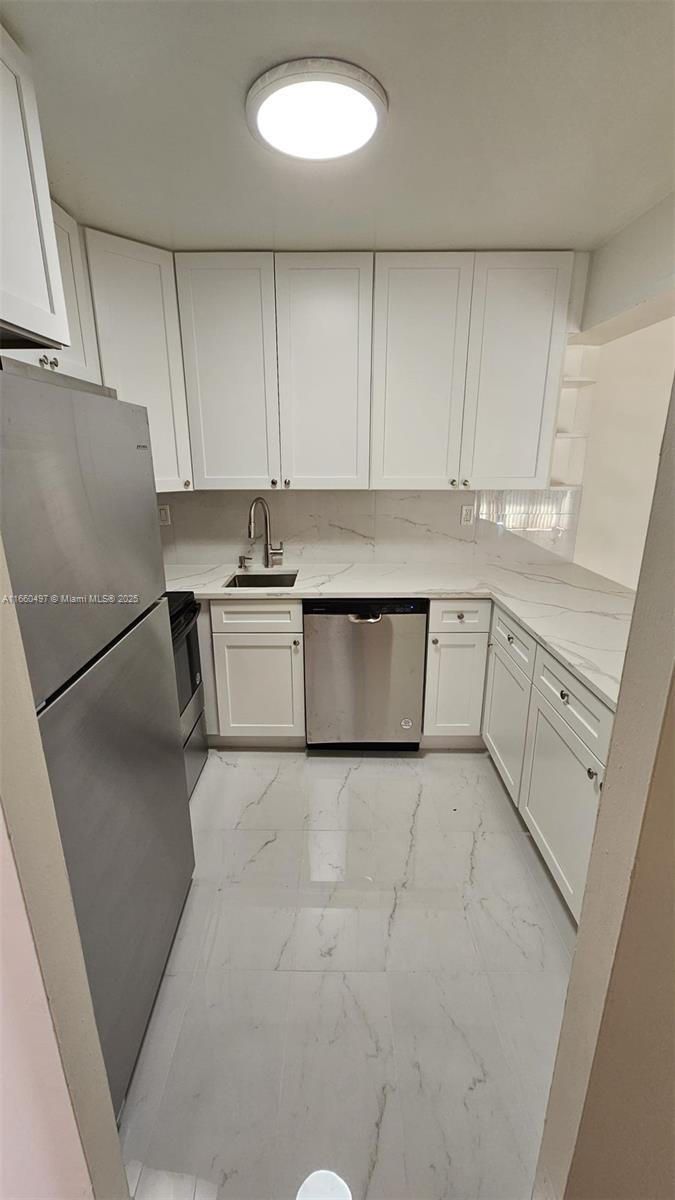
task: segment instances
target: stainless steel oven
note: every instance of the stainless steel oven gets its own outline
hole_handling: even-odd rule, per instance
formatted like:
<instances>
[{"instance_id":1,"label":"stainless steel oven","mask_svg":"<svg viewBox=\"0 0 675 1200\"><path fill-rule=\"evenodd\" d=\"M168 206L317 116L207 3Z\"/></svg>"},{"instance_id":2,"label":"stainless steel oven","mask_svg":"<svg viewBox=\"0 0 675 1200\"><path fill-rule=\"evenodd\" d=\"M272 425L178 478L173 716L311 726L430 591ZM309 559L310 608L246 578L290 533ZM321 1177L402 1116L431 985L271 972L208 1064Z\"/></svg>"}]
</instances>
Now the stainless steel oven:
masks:
<instances>
[{"instance_id":1,"label":"stainless steel oven","mask_svg":"<svg viewBox=\"0 0 675 1200\"><path fill-rule=\"evenodd\" d=\"M168 598L184 756L188 794L191 795L206 760L208 752L204 708L204 691L202 679L197 627L197 622L201 607L191 592L169 592Z\"/></svg>"}]
</instances>

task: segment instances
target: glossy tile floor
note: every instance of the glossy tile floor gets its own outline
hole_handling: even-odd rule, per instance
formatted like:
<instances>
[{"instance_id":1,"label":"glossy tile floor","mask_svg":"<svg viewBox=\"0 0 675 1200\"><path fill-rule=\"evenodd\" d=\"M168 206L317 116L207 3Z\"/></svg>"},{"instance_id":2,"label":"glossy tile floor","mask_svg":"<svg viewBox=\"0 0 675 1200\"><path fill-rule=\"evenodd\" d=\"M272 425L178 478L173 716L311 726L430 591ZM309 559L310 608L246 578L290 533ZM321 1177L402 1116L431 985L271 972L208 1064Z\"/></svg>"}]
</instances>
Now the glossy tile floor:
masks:
<instances>
[{"instance_id":1,"label":"glossy tile floor","mask_svg":"<svg viewBox=\"0 0 675 1200\"><path fill-rule=\"evenodd\" d=\"M347 1180L355 1200L529 1200L573 947L573 926L487 755L436 752L413 757L321 757L271 752L212 752L191 802L197 863L195 877L124 1111L121 1134L132 1194L139 1200L294 1200L301 1183L314 1169L330 1168Z\"/></svg>"}]
</instances>

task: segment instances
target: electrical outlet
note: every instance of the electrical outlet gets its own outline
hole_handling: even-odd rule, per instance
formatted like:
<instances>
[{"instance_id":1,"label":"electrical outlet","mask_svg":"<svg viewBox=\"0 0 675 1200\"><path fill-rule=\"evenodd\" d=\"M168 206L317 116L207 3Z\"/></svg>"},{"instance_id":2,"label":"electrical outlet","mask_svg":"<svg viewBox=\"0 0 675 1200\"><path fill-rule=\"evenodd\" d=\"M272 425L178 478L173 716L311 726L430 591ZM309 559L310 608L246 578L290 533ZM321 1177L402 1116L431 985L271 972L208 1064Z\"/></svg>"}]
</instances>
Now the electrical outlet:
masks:
<instances>
[{"instance_id":1,"label":"electrical outlet","mask_svg":"<svg viewBox=\"0 0 675 1200\"><path fill-rule=\"evenodd\" d=\"M474 521L474 509L473 505L462 505L461 510L460 525L465 526L472 525Z\"/></svg>"},{"instance_id":2,"label":"electrical outlet","mask_svg":"<svg viewBox=\"0 0 675 1200\"><path fill-rule=\"evenodd\" d=\"M160 526L170 526L171 524L170 504L163 504L158 506L159 522Z\"/></svg>"}]
</instances>

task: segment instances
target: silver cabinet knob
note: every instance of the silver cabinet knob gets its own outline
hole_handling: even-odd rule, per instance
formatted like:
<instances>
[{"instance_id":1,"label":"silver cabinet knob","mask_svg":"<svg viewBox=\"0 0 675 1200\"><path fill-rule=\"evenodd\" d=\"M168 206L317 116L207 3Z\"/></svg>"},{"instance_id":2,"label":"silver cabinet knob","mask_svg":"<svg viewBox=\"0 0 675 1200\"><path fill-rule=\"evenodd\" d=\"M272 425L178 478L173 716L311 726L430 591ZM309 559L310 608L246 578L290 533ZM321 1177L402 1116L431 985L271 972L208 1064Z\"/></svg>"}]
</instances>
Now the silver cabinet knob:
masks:
<instances>
[{"instance_id":1,"label":"silver cabinet knob","mask_svg":"<svg viewBox=\"0 0 675 1200\"><path fill-rule=\"evenodd\" d=\"M568 704L570 697L569 692L562 689L560 691L560 697L564 704Z\"/></svg>"},{"instance_id":2,"label":"silver cabinet knob","mask_svg":"<svg viewBox=\"0 0 675 1200\"><path fill-rule=\"evenodd\" d=\"M276 478L272 478L271 481L271 485L273 488L277 487L278 481Z\"/></svg>"},{"instance_id":3,"label":"silver cabinet knob","mask_svg":"<svg viewBox=\"0 0 675 1200\"><path fill-rule=\"evenodd\" d=\"M465 620L465 616L464 612L460 612L458 613L457 614L457 620L461 622Z\"/></svg>"},{"instance_id":4,"label":"silver cabinet knob","mask_svg":"<svg viewBox=\"0 0 675 1200\"><path fill-rule=\"evenodd\" d=\"M467 479L463 479L462 482L462 486L465 487L470 487L470 481Z\"/></svg>"},{"instance_id":5,"label":"silver cabinet knob","mask_svg":"<svg viewBox=\"0 0 675 1200\"><path fill-rule=\"evenodd\" d=\"M295 647L299 647L300 643L299 639L294 639L293 642L293 646Z\"/></svg>"},{"instance_id":6,"label":"silver cabinet knob","mask_svg":"<svg viewBox=\"0 0 675 1200\"><path fill-rule=\"evenodd\" d=\"M432 643L433 645L437 645L439 644L439 640L437 637L433 637L435 638L432 638Z\"/></svg>"},{"instance_id":7,"label":"silver cabinet knob","mask_svg":"<svg viewBox=\"0 0 675 1200\"><path fill-rule=\"evenodd\" d=\"M289 478L285 478L284 481L284 487L288 488L291 484L291 480Z\"/></svg>"},{"instance_id":8,"label":"silver cabinet knob","mask_svg":"<svg viewBox=\"0 0 675 1200\"><path fill-rule=\"evenodd\" d=\"M59 366L59 362L58 358L54 357L52 357L49 361L49 366L53 369L58 367Z\"/></svg>"},{"instance_id":9,"label":"silver cabinet knob","mask_svg":"<svg viewBox=\"0 0 675 1200\"><path fill-rule=\"evenodd\" d=\"M191 480L187 479L185 479L183 485L184 489L189 489L191 486Z\"/></svg>"},{"instance_id":10,"label":"silver cabinet knob","mask_svg":"<svg viewBox=\"0 0 675 1200\"><path fill-rule=\"evenodd\" d=\"M459 481L455 478L449 480L449 483L451 487L456 487Z\"/></svg>"},{"instance_id":11,"label":"silver cabinet knob","mask_svg":"<svg viewBox=\"0 0 675 1200\"><path fill-rule=\"evenodd\" d=\"M589 779L590 780L596 779L598 775L597 771L590 767L589 767L586 772Z\"/></svg>"},{"instance_id":12,"label":"silver cabinet knob","mask_svg":"<svg viewBox=\"0 0 675 1200\"><path fill-rule=\"evenodd\" d=\"M510 645L514 643L515 639L513 634L507 634L507 641Z\"/></svg>"},{"instance_id":13,"label":"silver cabinet knob","mask_svg":"<svg viewBox=\"0 0 675 1200\"><path fill-rule=\"evenodd\" d=\"M47 367L49 364L49 360L48 355L44 354L39 357L38 363L43 367Z\"/></svg>"}]
</instances>

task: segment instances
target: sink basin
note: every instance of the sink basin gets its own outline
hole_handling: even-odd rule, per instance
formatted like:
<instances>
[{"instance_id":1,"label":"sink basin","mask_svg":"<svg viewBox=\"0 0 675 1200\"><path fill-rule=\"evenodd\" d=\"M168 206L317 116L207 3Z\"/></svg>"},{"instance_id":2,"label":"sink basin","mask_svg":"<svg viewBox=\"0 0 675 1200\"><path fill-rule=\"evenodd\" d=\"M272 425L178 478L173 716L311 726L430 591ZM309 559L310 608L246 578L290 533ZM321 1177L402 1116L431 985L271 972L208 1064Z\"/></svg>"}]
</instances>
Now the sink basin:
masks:
<instances>
[{"instance_id":1,"label":"sink basin","mask_svg":"<svg viewBox=\"0 0 675 1200\"><path fill-rule=\"evenodd\" d=\"M224 587L247 588L289 588L293 586L296 580L298 572L259 573L245 572L237 573L225 582Z\"/></svg>"}]
</instances>

